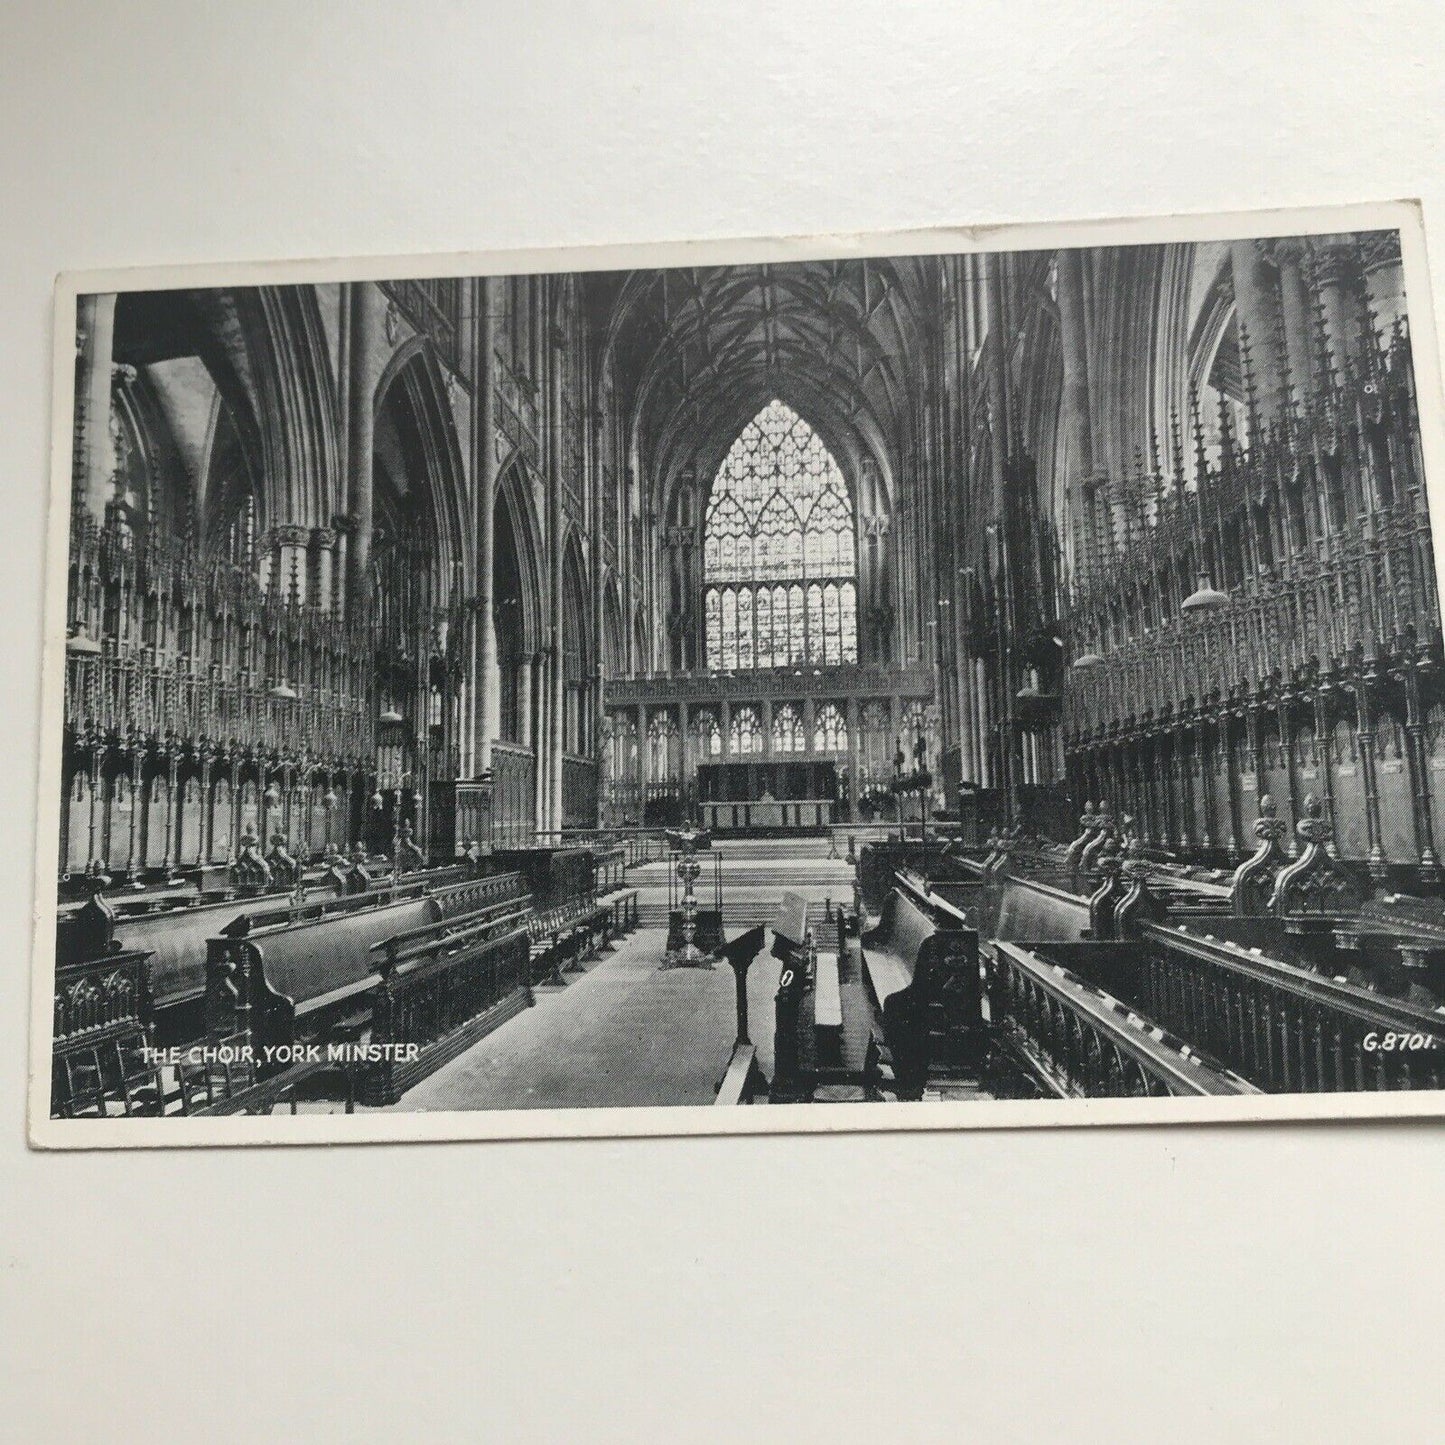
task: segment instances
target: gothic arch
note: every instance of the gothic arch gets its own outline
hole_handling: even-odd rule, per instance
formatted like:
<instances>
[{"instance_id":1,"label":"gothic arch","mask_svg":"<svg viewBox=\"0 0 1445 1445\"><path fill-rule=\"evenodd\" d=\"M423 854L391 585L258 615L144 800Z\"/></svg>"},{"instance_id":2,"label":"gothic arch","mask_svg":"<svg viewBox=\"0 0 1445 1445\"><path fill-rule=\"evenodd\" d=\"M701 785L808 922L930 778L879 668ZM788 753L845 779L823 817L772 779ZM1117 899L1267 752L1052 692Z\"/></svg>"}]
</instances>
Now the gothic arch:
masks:
<instances>
[{"instance_id":1,"label":"gothic arch","mask_svg":"<svg viewBox=\"0 0 1445 1445\"><path fill-rule=\"evenodd\" d=\"M583 561L577 528L572 527L563 543L560 579L563 625L560 647L564 708L564 751L579 754L590 750L590 705L594 670L594 642L586 569Z\"/></svg>"},{"instance_id":2,"label":"gothic arch","mask_svg":"<svg viewBox=\"0 0 1445 1445\"><path fill-rule=\"evenodd\" d=\"M519 452L513 452L500 469L497 483L495 511L495 549L499 566L504 547L511 546L519 588L519 624L523 649L532 654L541 648L545 630L543 623L545 598L540 563L540 530L533 499L527 464Z\"/></svg>"},{"instance_id":3,"label":"gothic arch","mask_svg":"<svg viewBox=\"0 0 1445 1445\"><path fill-rule=\"evenodd\" d=\"M599 645L604 676L609 679L625 675L626 636L623 621L623 613L615 573L609 573L603 588L601 626L599 636Z\"/></svg>"},{"instance_id":4,"label":"gothic arch","mask_svg":"<svg viewBox=\"0 0 1445 1445\"><path fill-rule=\"evenodd\" d=\"M260 419L264 508L267 525L326 526L343 505L344 472L336 429L337 396L325 332L313 286L241 288L231 293L256 412Z\"/></svg>"},{"instance_id":5,"label":"gothic arch","mask_svg":"<svg viewBox=\"0 0 1445 1445\"><path fill-rule=\"evenodd\" d=\"M470 529L465 526L460 507L466 490L463 462L443 373L431 344L423 337L412 337L396 349L379 378L374 395L374 410L379 422L387 405L400 398L410 413L420 445L420 475L407 480L422 482L426 488L425 509L433 524L436 543L435 574L440 592L439 601L447 601L450 595L467 595L473 590L474 554Z\"/></svg>"}]
</instances>

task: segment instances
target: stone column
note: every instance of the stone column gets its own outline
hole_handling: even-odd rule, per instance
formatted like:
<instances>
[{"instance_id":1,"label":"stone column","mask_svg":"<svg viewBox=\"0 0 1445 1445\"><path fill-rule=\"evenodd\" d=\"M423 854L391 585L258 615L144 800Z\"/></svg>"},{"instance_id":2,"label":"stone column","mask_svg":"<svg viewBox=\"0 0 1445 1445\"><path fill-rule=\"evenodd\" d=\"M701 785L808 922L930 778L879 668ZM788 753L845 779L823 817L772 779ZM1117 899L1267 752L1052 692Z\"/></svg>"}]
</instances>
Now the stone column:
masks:
<instances>
[{"instance_id":1,"label":"stone column","mask_svg":"<svg viewBox=\"0 0 1445 1445\"><path fill-rule=\"evenodd\" d=\"M275 556L272 585L287 600L297 603L309 601L306 590L308 568L307 563L307 546L310 536L305 528L294 525L281 525L274 530Z\"/></svg>"},{"instance_id":2,"label":"stone column","mask_svg":"<svg viewBox=\"0 0 1445 1445\"><path fill-rule=\"evenodd\" d=\"M533 660L529 654L524 653L519 659L517 665L517 683L518 739L520 746L531 747L532 743L533 671Z\"/></svg>"},{"instance_id":3,"label":"stone column","mask_svg":"<svg viewBox=\"0 0 1445 1445\"><path fill-rule=\"evenodd\" d=\"M1366 236L1362 249L1363 268L1369 307L1373 314L1375 332L1382 340L1386 339L1397 321L1405 316L1405 302L1399 233L1391 231Z\"/></svg>"},{"instance_id":4,"label":"stone column","mask_svg":"<svg viewBox=\"0 0 1445 1445\"><path fill-rule=\"evenodd\" d=\"M476 743L476 770L482 774L491 769L491 744L500 734L501 682L494 612L495 526L497 459L495 440L496 404L495 331L496 282L488 276L474 281L476 318L476 378L473 394L472 447L476 497L478 630L479 642L478 676L473 683L480 693L480 728Z\"/></svg>"},{"instance_id":5,"label":"stone column","mask_svg":"<svg viewBox=\"0 0 1445 1445\"><path fill-rule=\"evenodd\" d=\"M1285 339L1285 363L1296 402L1302 400L1310 390L1312 378L1309 301L1302 270L1305 247L1301 238L1283 238L1273 242L1273 254L1278 264Z\"/></svg>"},{"instance_id":6,"label":"stone column","mask_svg":"<svg viewBox=\"0 0 1445 1445\"><path fill-rule=\"evenodd\" d=\"M645 809L648 788L651 778L650 742L647 725L647 713L645 704L639 703L635 708L638 743L638 755L637 778L639 794L639 818Z\"/></svg>"},{"instance_id":7,"label":"stone column","mask_svg":"<svg viewBox=\"0 0 1445 1445\"><path fill-rule=\"evenodd\" d=\"M772 700L767 697L763 697L760 702L762 725L762 752L765 757L772 757Z\"/></svg>"},{"instance_id":8,"label":"stone column","mask_svg":"<svg viewBox=\"0 0 1445 1445\"><path fill-rule=\"evenodd\" d=\"M1075 567L1077 571L1090 543L1083 530L1087 504L1085 498L1094 481L1094 463L1081 252L1074 247L1058 251L1058 300L1063 369L1063 404L1069 462L1069 495L1073 518Z\"/></svg>"},{"instance_id":9,"label":"stone column","mask_svg":"<svg viewBox=\"0 0 1445 1445\"><path fill-rule=\"evenodd\" d=\"M1356 363L1363 327L1354 287L1359 255L1352 241L1344 236L1315 237L1311 247L1315 264L1315 279L1323 314L1332 367L1337 374L1342 374Z\"/></svg>"},{"instance_id":10,"label":"stone column","mask_svg":"<svg viewBox=\"0 0 1445 1445\"><path fill-rule=\"evenodd\" d=\"M379 378L379 362L384 343L385 300L378 286L370 282L353 282L349 286L351 365L348 394L348 504L352 527L348 551L348 600L354 607L365 607L371 602L368 578L373 535L374 488L373 483L374 449L375 391Z\"/></svg>"},{"instance_id":11,"label":"stone column","mask_svg":"<svg viewBox=\"0 0 1445 1445\"><path fill-rule=\"evenodd\" d=\"M1258 240L1247 239L1230 242L1231 271L1233 279L1237 319L1246 334L1261 418L1267 423L1277 414L1281 399L1282 374L1278 346L1282 320L1278 298Z\"/></svg>"},{"instance_id":12,"label":"stone column","mask_svg":"<svg viewBox=\"0 0 1445 1445\"><path fill-rule=\"evenodd\" d=\"M325 528L317 528L311 532L310 559L310 570L315 584L310 599L316 607L325 610L333 609L335 602L334 583L333 579L336 539L336 532Z\"/></svg>"},{"instance_id":13,"label":"stone column","mask_svg":"<svg viewBox=\"0 0 1445 1445\"><path fill-rule=\"evenodd\" d=\"M562 437L563 408L561 366L552 333L553 290L548 286L545 300L548 323L545 332L547 343L544 353L550 399L548 429L550 462L548 472L550 531L549 535L551 587L552 644L550 702L549 809L550 827L561 828L563 814L563 772L565 687L564 664L566 622L563 604L563 541L564 519L562 500L563 444Z\"/></svg>"},{"instance_id":14,"label":"stone column","mask_svg":"<svg viewBox=\"0 0 1445 1445\"><path fill-rule=\"evenodd\" d=\"M73 472L76 487L95 522L103 522L113 483L114 459L110 428L114 327L116 294L80 295L77 305L76 339L78 358L76 385Z\"/></svg>"},{"instance_id":15,"label":"stone column","mask_svg":"<svg viewBox=\"0 0 1445 1445\"><path fill-rule=\"evenodd\" d=\"M550 825L548 820L550 765L548 757L549 737L546 716L547 700L550 694L550 672L555 656L554 650L549 648L538 653L535 667L536 693L535 749L534 764L535 825L538 832L546 831Z\"/></svg>"},{"instance_id":16,"label":"stone column","mask_svg":"<svg viewBox=\"0 0 1445 1445\"><path fill-rule=\"evenodd\" d=\"M981 787L991 788L993 784L992 750L990 744L988 679L985 659L974 658L975 687L974 692L975 715L972 721L976 737L977 769L977 781Z\"/></svg>"}]
</instances>

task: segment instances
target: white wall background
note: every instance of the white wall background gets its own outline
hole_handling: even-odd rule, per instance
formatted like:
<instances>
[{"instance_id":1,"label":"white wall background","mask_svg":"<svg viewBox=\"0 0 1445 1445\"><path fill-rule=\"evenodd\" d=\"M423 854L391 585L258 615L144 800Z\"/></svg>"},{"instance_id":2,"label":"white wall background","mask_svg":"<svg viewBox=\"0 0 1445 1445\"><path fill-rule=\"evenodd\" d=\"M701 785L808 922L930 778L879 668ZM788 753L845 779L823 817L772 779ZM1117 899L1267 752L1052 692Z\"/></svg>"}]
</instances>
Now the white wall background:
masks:
<instances>
[{"instance_id":1,"label":"white wall background","mask_svg":"<svg viewBox=\"0 0 1445 1445\"><path fill-rule=\"evenodd\" d=\"M1437 1437L1445 1149L1435 1124L390 1147L74 1156L28 1154L23 1137L42 515L48 466L51 279L66 268L887 228L1423 197L1436 277L1445 272L1444 22L1437 3L851 3L232 3L9 1L0 20L0 456L5 775L0 992L0 1401L0 1436L19 1441L493 1441L1281 1440Z\"/></svg>"}]
</instances>

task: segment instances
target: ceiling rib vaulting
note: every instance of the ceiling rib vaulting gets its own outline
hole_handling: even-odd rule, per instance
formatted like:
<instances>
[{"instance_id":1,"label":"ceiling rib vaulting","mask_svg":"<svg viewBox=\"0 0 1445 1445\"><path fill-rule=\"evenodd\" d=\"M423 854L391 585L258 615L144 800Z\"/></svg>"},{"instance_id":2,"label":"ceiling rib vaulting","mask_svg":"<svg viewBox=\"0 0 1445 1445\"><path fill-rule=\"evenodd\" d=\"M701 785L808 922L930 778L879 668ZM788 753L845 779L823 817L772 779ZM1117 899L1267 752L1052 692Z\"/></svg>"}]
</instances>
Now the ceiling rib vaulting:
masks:
<instances>
[{"instance_id":1,"label":"ceiling rib vaulting","mask_svg":"<svg viewBox=\"0 0 1445 1445\"><path fill-rule=\"evenodd\" d=\"M804 416L855 479L865 458L873 458L886 487L890 483L911 393L909 358L922 353L915 343L923 281L918 259L901 258L667 269L607 277L588 299L603 312L605 356L642 474L654 486L653 502L661 511L679 475L691 467L699 478L711 479L737 434L775 396Z\"/></svg>"}]
</instances>

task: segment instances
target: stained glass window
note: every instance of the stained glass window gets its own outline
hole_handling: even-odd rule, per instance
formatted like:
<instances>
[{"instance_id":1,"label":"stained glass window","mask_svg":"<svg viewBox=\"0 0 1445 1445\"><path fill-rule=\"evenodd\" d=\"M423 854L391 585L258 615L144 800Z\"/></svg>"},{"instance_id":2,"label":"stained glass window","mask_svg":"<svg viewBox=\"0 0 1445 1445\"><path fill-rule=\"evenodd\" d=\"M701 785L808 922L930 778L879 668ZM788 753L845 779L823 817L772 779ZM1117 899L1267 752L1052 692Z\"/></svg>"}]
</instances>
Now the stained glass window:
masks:
<instances>
[{"instance_id":1,"label":"stained glass window","mask_svg":"<svg viewBox=\"0 0 1445 1445\"><path fill-rule=\"evenodd\" d=\"M748 755L762 752L762 733L759 715L752 706L743 706L733 711L730 725L729 746L730 752L735 755Z\"/></svg>"},{"instance_id":2,"label":"stained glass window","mask_svg":"<svg viewBox=\"0 0 1445 1445\"><path fill-rule=\"evenodd\" d=\"M800 665L834 665L856 661L856 550L852 503L836 461L806 420L776 399L761 410L734 442L714 481L706 518L704 546L704 615L708 668L728 671Z\"/></svg>"},{"instance_id":3,"label":"stained glass window","mask_svg":"<svg viewBox=\"0 0 1445 1445\"><path fill-rule=\"evenodd\" d=\"M846 719L837 704L829 702L818 707L815 713L814 740L814 752L846 752L848 748L848 735Z\"/></svg>"},{"instance_id":4,"label":"stained glass window","mask_svg":"<svg viewBox=\"0 0 1445 1445\"><path fill-rule=\"evenodd\" d=\"M698 711L694 719L694 727L697 734L700 754L704 756L714 758L721 756L722 746L721 733L716 713L709 709L703 709Z\"/></svg>"},{"instance_id":5,"label":"stained glass window","mask_svg":"<svg viewBox=\"0 0 1445 1445\"><path fill-rule=\"evenodd\" d=\"M675 781L679 770L676 723L669 712L654 712L648 724L649 776L654 782Z\"/></svg>"},{"instance_id":6,"label":"stained glass window","mask_svg":"<svg viewBox=\"0 0 1445 1445\"><path fill-rule=\"evenodd\" d=\"M772 741L774 753L794 753L804 751L804 734L802 717L797 705L785 702L774 711L772 726Z\"/></svg>"}]
</instances>

